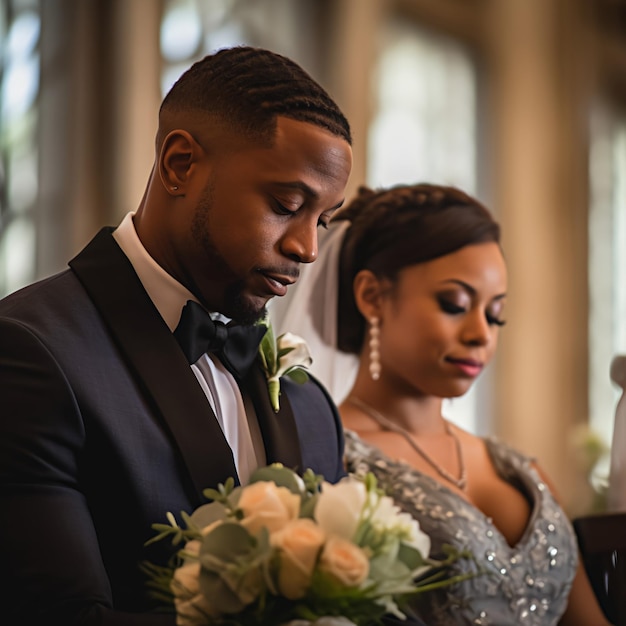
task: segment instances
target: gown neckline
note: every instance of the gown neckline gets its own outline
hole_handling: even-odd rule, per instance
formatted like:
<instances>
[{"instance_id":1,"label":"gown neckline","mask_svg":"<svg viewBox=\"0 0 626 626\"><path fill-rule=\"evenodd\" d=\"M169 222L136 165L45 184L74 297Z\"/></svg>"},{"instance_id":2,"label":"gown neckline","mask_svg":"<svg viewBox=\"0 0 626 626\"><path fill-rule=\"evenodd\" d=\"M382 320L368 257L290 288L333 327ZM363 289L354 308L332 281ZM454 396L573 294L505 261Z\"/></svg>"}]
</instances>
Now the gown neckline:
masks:
<instances>
[{"instance_id":1,"label":"gown neckline","mask_svg":"<svg viewBox=\"0 0 626 626\"><path fill-rule=\"evenodd\" d=\"M521 492L518 486L512 483L504 472L502 464L510 465L510 461L501 458L497 453L497 449L490 438L483 438L482 440L497 475L520 492L522 496L531 498L531 510L519 540L514 545L510 544L500 529L494 524L493 520L476 505L453 490L443 483L415 468L403 460L394 460L374 445L362 439L354 430L344 429L346 433L351 434L359 442L375 450L378 456L394 466L400 466L418 474L433 486L443 491L456 500L462 503L463 507L479 514L483 524L497 533L498 541L511 552L520 551L529 542L538 517L540 513L540 500L537 496L535 484L525 474L522 481L527 493ZM542 480L538 476L538 483L544 484ZM530 471L535 472L534 468L530 467Z\"/></svg>"}]
</instances>

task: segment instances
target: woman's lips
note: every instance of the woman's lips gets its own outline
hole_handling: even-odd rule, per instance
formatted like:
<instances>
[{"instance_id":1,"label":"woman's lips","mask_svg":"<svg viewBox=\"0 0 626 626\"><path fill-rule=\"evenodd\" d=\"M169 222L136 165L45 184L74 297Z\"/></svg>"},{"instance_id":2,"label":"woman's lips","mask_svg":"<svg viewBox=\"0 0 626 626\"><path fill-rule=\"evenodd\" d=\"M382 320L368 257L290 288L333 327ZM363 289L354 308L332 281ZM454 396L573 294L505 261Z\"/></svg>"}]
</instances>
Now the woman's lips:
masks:
<instances>
[{"instance_id":1,"label":"woman's lips","mask_svg":"<svg viewBox=\"0 0 626 626\"><path fill-rule=\"evenodd\" d=\"M483 364L477 361L469 359L459 359L449 358L446 360L459 370L466 376L471 377L475 377L479 375L483 368Z\"/></svg>"}]
</instances>

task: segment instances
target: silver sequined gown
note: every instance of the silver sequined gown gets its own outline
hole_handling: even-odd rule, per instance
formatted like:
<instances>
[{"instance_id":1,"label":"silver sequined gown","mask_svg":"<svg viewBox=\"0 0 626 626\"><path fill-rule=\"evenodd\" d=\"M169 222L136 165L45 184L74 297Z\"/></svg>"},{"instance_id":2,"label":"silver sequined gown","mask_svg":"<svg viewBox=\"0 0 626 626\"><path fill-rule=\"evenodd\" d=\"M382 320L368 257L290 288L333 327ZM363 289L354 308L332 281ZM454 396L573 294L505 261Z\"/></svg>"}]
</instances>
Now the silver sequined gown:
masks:
<instances>
[{"instance_id":1,"label":"silver sequined gown","mask_svg":"<svg viewBox=\"0 0 626 626\"><path fill-rule=\"evenodd\" d=\"M526 494L532 504L532 513L527 527L518 544L511 548L502 534L482 512L443 485L403 463L392 460L351 432L346 430L346 458L348 471L358 473L372 471L377 477L379 484L406 511L419 521L421 528L432 538L431 556L436 556L443 544L447 543L462 549L469 549L482 569L488 572L423 597L419 605L419 614L428 626L488 625L493 626L530 625L545 626L556 625L564 612L578 562L578 554L575 534L565 514L530 463L530 459L509 447L490 439L485 441L496 470L501 476ZM477 567L471 560L462 560L453 565L455 574Z\"/></svg>"}]
</instances>

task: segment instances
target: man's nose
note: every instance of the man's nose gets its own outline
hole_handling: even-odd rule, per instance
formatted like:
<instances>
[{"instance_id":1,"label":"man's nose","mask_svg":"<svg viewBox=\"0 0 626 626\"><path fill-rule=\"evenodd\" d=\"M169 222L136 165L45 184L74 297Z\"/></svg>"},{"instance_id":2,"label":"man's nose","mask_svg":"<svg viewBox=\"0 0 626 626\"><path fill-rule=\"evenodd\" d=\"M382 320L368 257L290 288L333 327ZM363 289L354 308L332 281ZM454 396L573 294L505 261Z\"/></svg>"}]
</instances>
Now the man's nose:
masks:
<instances>
[{"instance_id":1,"label":"man's nose","mask_svg":"<svg viewBox=\"0 0 626 626\"><path fill-rule=\"evenodd\" d=\"M317 222L313 224L308 223L293 224L285 234L282 243L282 252L287 256L301 263L310 263L316 261L318 254Z\"/></svg>"}]
</instances>

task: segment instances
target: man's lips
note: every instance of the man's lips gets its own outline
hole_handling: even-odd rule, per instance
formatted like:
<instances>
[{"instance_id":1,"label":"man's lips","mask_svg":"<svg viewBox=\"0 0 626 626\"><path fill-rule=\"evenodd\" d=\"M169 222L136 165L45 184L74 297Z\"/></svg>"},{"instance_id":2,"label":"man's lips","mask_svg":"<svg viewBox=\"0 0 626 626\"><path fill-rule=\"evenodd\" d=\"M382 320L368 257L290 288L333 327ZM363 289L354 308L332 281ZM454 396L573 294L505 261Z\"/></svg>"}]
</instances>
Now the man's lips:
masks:
<instances>
[{"instance_id":1,"label":"man's lips","mask_svg":"<svg viewBox=\"0 0 626 626\"><path fill-rule=\"evenodd\" d=\"M298 276L287 276L283 274L272 273L270 272L260 271L260 273L263 278L265 283L269 288L271 295L279 296L280 297L286 295L288 286L296 282Z\"/></svg>"},{"instance_id":2,"label":"man's lips","mask_svg":"<svg viewBox=\"0 0 626 626\"><path fill-rule=\"evenodd\" d=\"M447 357L446 361L450 363L461 371L465 375L469 377L475 377L479 375L483 368L483 364L479 361L472 359L466 359Z\"/></svg>"}]
</instances>

